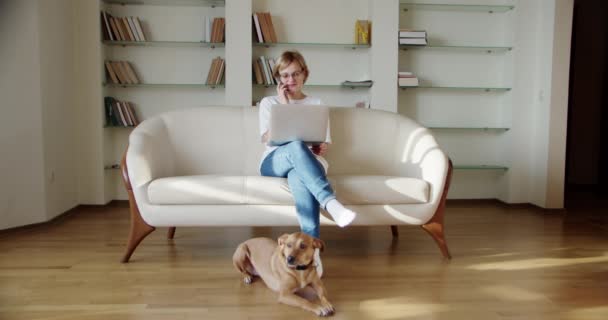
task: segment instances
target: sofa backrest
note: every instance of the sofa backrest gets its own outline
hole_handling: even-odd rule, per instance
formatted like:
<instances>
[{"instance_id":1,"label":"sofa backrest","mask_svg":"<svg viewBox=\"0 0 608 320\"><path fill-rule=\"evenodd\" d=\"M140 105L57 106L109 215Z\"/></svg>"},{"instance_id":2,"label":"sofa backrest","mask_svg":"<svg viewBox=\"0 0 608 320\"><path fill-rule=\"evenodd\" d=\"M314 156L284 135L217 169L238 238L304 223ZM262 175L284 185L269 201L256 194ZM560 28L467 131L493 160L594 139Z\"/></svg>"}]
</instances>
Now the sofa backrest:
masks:
<instances>
[{"instance_id":1,"label":"sofa backrest","mask_svg":"<svg viewBox=\"0 0 608 320\"><path fill-rule=\"evenodd\" d=\"M215 106L169 112L162 115L173 149L166 152L174 152L175 175L213 174L250 175L259 175L259 162L265 146L260 141L258 108L250 107L219 107ZM330 165L329 171L330 175L349 174L366 174L389 175L394 173L399 157L396 146L403 117L392 113L375 110L338 107L332 107L330 113L330 121L332 144L326 157Z\"/></svg>"}]
</instances>

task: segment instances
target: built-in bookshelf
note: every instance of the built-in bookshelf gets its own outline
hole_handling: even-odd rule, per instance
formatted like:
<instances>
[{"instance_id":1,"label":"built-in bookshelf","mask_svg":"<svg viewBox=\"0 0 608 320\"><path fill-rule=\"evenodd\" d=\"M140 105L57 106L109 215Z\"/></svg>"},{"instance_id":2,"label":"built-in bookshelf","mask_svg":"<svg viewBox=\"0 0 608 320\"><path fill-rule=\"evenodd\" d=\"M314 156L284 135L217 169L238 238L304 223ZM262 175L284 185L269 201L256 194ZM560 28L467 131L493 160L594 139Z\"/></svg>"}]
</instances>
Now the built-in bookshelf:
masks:
<instances>
[{"instance_id":1,"label":"built-in bookshelf","mask_svg":"<svg viewBox=\"0 0 608 320\"><path fill-rule=\"evenodd\" d=\"M372 42L369 23L373 24L370 13L370 0L361 0L351 1L348 6L344 6L317 0L305 3L292 0L285 1L277 0L252 0L252 13L265 12L270 14L276 37L272 42L260 42L256 32L255 16L252 33L252 62L262 56L268 59L277 58L284 50L296 50L302 53L308 64L310 74L303 91L309 95L320 97L327 104L353 107L360 102L370 105L370 89L374 83L363 85L343 85L345 81L362 81L371 79L370 50ZM265 96L276 95L276 85L258 84L254 80L252 88L253 102L257 103ZM321 15L328 18L318 19Z\"/></svg>"},{"instance_id":2,"label":"built-in bookshelf","mask_svg":"<svg viewBox=\"0 0 608 320\"><path fill-rule=\"evenodd\" d=\"M224 59L225 53L224 31L225 27L225 2L213 0L99 0L100 18L96 20L100 25L101 63L104 67L104 76L100 84L102 97L113 97L117 100L126 101L131 105L137 120L142 121L157 114L171 110L201 106L201 101L207 101L209 105L221 105L225 103L224 66L213 61ZM121 185L117 168L121 158L128 144L128 135L134 128L133 121L119 121L112 124L103 119L103 164L106 199L125 199L126 194ZM110 77L106 62L123 61L131 67L135 78L130 81ZM100 107L108 112L101 102Z\"/></svg>"},{"instance_id":3,"label":"built-in bookshelf","mask_svg":"<svg viewBox=\"0 0 608 320\"><path fill-rule=\"evenodd\" d=\"M466 176L455 175L454 185L477 183L471 190L483 189L485 184L489 190L498 190L496 186L509 169L508 162L504 157L500 157L505 137L511 128L507 110L511 102L512 80L509 70L512 66L511 53L514 49L510 32L513 21L510 13L514 12L515 5L493 5L459 3L455 1L445 1L437 3L406 1L401 0L399 6L399 28L406 31L403 36L413 37L418 36L425 40L400 40L401 43L421 43L425 45L399 44L399 71L419 80L404 83L419 84L412 86L399 86L398 108L399 112L418 121L431 129L442 146L454 162L454 168L460 172L468 172ZM500 175L483 175L487 171L493 171ZM469 179L465 184L458 179ZM471 174L481 175L472 179Z\"/></svg>"}]
</instances>

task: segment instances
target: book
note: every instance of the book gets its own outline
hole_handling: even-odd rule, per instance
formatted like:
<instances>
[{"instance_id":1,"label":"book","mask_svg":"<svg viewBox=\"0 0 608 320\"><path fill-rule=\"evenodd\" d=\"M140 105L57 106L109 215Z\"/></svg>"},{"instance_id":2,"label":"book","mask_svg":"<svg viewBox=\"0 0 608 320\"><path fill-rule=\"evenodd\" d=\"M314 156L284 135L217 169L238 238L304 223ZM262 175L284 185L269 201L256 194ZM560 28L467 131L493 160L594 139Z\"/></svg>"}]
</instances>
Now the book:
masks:
<instances>
[{"instance_id":1,"label":"book","mask_svg":"<svg viewBox=\"0 0 608 320\"><path fill-rule=\"evenodd\" d=\"M110 25L114 35L114 40L117 41L123 41L122 35L116 23L116 21L114 17L110 15L109 17Z\"/></svg>"},{"instance_id":2,"label":"book","mask_svg":"<svg viewBox=\"0 0 608 320\"><path fill-rule=\"evenodd\" d=\"M415 77L413 73L412 72L404 71L399 71L398 73L398 77Z\"/></svg>"},{"instance_id":3,"label":"book","mask_svg":"<svg viewBox=\"0 0 608 320\"><path fill-rule=\"evenodd\" d=\"M121 109L124 115L126 122L128 126L133 126L134 124L134 123L130 116L126 103L123 101L119 101L119 106Z\"/></svg>"},{"instance_id":4,"label":"book","mask_svg":"<svg viewBox=\"0 0 608 320\"><path fill-rule=\"evenodd\" d=\"M124 41L132 41L129 36L127 29L127 28L124 23L124 21L122 17L119 17L115 18L117 26L118 26L119 30L121 33L121 37L122 37Z\"/></svg>"},{"instance_id":5,"label":"book","mask_svg":"<svg viewBox=\"0 0 608 320\"><path fill-rule=\"evenodd\" d=\"M221 17L216 17L218 18L214 18L211 34L211 42L215 43L219 43L224 42L224 37L225 19Z\"/></svg>"},{"instance_id":6,"label":"book","mask_svg":"<svg viewBox=\"0 0 608 320\"><path fill-rule=\"evenodd\" d=\"M108 19L107 14L105 11L101 11L102 35L104 40L114 41L113 35L109 23Z\"/></svg>"},{"instance_id":7,"label":"book","mask_svg":"<svg viewBox=\"0 0 608 320\"><path fill-rule=\"evenodd\" d=\"M117 84L121 83L120 82L114 70L113 69L111 62L107 61L103 64L105 64L106 70L109 77L110 82ZM107 77L106 79L108 79Z\"/></svg>"},{"instance_id":8,"label":"book","mask_svg":"<svg viewBox=\"0 0 608 320\"><path fill-rule=\"evenodd\" d=\"M371 42L371 21L367 20L356 20L355 25L355 44L370 44Z\"/></svg>"},{"instance_id":9,"label":"book","mask_svg":"<svg viewBox=\"0 0 608 320\"><path fill-rule=\"evenodd\" d=\"M122 17L123 25L124 25L127 32L128 38L129 36L129 41L137 41L134 34L129 21L128 17Z\"/></svg>"},{"instance_id":10,"label":"book","mask_svg":"<svg viewBox=\"0 0 608 320\"><path fill-rule=\"evenodd\" d=\"M252 15L255 27L254 33L257 35L257 39L259 43L264 43L264 39L262 35L262 31L260 25L259 16L258 18L258 13L255 13Z\"/></svg>"},{"instance_id":11,"label":"book","mask_svg":"<svg viewBox=\"0 0 608 320\"><path fill-rule=\"evenodd\" d=\"M137 76L130 63L126 61L122 61L122 64L125 70L130 83L133 84L139 84L139 80Z\"/></svg>"},{"instance_id":12,"label":"book","mask_svg":"<svg viewBox=\"0 0 608 320\"><path fill-rule=\"evenodd\" d=\"M127 20L129 24L130 29L132 34L135 39L135 41L141 41L137 32L133 19L132 15L131 17L127 17Z\"/></svg>"},{"instance_id":13,"label":"book","mask_svg":"<svg viewBox=\"0 0 608 320\"><path fill-rule=\"evenodd\" d=\"M423 45L421 46L427 45L427 39L425 38L399 38L399 44L408 45Z\"/></svg>"},{"instance_id":14,"label":"book","mask_svg":"<svg viewBox=\"0 0 608 320\"><path fill-rule=\"evenodd\" d=\"M401 29L399 32L399 37L402 38L426 38L427 36L426 31L422 30L421 30Z\"/></svg>"},{"instance_id":15,"label":"book","mask_svg":"<svg viewBox=\"0 0 608 320\"><path fill-rule=\"evenodd\" d=\"M219 58L219 69L218 74L215 79L214 84L220 84L223 78L224 71L225 65L225 61L226 60Z\"/></svg>"},{"instance_id":16,"label":"book","mask_svg":"<svg viewBox=\"0 0 608 320\"><path fill-rule=\"evenodd\" d=\"M104 97L105 115L105 125L108 126L114 126L118 125L118 123L114 114L113 108L112 106L115 100L114 98L107 96L109 97Z\"/></svg>"},{"instance_id":17,"label":"book","mask_svg":"<svg viewBox=\"0 0 608 320\"><path fill-rule=\"evenodd\" d=\"M342 86L355 87L370 87L373 85L373 81L371 80L354 81L346 80L341 83Z\"/></svg>"},{"instance_id":18,"label":"book","mask_svg":"<svg viewBox=\"0 0 608 320\"><path fill-rule=\"evenodd\" d=\"M213 82L215 71L217 67L217 58L214 58L211 63L208 73L207 79L205 83L210 86Z\"/></svg>"},{"instance_id":19,"label":"book","mask_svg":"<svg viewBox=\"0 0 608 320\"><path fill-rule=\"evenodd\" d=\"M264 84L261 68L258 59L257 59L253 61L253 67L255 82L257 84Z\"/></svg>"},{"instance_id":20,"label":"book","mask_svg":"<svg viewBox=\"0 0 608 320\"><path fill-rule=\"evenodd\" d=\"M139 121L135 113L134 107L133 106L131 102L125 102L127 106L128 111L132 120L133 120L134 126L135 126L139 125Z\"/></svg>"},{"instance_id":21,"label":"book","mask_svg":"<svg viewBox=\"0 0 608 320\"><path fill-rule=\"evenodd\" d=\"M399 87L415 87L419 86L419 82L418 78L414 77L410 77L412 78L398 78L398 83Z\"/></svg>"},{"instance_id":22,"label":"book","mask_svg":"<svg viewBox=\"0 0 608 320\"><path fill-rule=\"evenodd\" d=\"M275 30L274 25L272 21L272 17L270 13L268 11L266 14L265 12L266 17L269 27L270 32L271 40L272 43L276 43L278 42Z\"/></svg>"},{"instance_id":23,"label":"book","mask_svg":"<svg viewBox=\"0 0 608 320\"><path fill-rule=\"evenodd\" d=\"M135 27L137 31L140 41L147 41L141 25L141 23L138 17L134 17L134 21Z\"/></svg>"},{"instance_id":24,"label":"book","mask_svg":"<svg viewBox=\"0 0 608 320\"><path fill-rule=\"evenodd\" d=\"M120 62L116 61L111 61L112 68L114 71L119 80L119 83L122 84L129 84L128 79L123 70L122 65Z\"/></svg>"}]
</instances>

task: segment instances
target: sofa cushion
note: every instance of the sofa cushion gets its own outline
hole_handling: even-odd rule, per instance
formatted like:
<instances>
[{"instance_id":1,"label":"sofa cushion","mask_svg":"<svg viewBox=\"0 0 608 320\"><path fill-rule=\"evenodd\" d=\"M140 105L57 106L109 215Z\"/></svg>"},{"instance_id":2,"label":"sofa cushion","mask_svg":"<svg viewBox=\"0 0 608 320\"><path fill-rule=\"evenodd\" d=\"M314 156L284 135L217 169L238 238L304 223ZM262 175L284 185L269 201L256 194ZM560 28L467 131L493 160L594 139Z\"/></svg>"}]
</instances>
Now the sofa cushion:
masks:
<instances>
[{"instance_id":1,"label":"sofa cushion","mask_svg":"<svg viewBox=\"0 0 608 320\"><path fill-rule=\"evenodd\" d=\"M158 205L181 204L215 204L290 205L295 205L288 187L287 179L282 178L254 176L198 175L196 176L186 176L162 178L152 181L148 188L148 195L150 203ZM330 176L329 179L336 193L337 198L346 205L389 204L407 204L428 202L429 192L429 184L425 181L413 178L389 176L345 176Z\"/></svg>"},{"instance_id":2,"label":"sofa cushion","mask_svg":"<svg viewBox=\"0 0 608 320\"><path fill-rule=\"evenodd\" d=\"M148 196L150 203L158 205L181 204L245 204L244 189L245 176L209 175L196 175L194 176L181 176L162 178L153 180L148 187Z\"/></svg>"},{"instance_id":3,"label":"sofa cushion","mask_svg":"<svg viewBox=\"0 0 608 320\"><path fill-rule=\"evenodd\" d=\"M425 203L429 201L429 195L430 187L428 182L420 179L395 176L351 175L346 175L342 176L330 176L329 179L339 201L345 204L354 205L383 204L414 204Z\"/></svg>"}]
</instances>

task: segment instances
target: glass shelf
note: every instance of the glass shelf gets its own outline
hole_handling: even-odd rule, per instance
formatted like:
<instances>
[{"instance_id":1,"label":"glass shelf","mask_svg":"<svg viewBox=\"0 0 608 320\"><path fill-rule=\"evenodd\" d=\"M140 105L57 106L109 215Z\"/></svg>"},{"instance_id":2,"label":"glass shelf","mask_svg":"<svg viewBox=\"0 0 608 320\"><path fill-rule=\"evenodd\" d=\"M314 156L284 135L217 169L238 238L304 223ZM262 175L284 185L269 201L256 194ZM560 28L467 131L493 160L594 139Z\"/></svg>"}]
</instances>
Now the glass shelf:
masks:
<instances>
[{"instance_id":1,"label":"glass shelf","mask_svg":"<svg viewBox=\"0 0 608 320\"><path fill-rule=\"evenodd\" d=\"M445 86L428 86L424 85L426 86L399 86L399 88L403 90L410 89L434 89L457 90L475 90L489 92L501 92L510 91L511 89L512 88L502 87L467 87Z\"/></svg>"},{"instance_id":2,"label":"glass shelf","mask_svg":"<svg viewBox=\"0 0 608 320\"><path fill-rule=\"evenodd\" d=\"M429 3L414 3L406 1L400 1L400 5L404 11L413 10L425 10L448 11L474 11L479 12L498 13L502 13L507 12L512 10L516 7L512 5L485 5L463 4L451 4Z\"/></svg>"},{"instance_id":3,"label":"glass shelf","mask_svg":"<svg viewBox=\"0 0 608 320\"><path fill-rule=\"evenodd\" d=\"M212 89L219 88L224 88L224 84L213 85L199 84L154 84L150 83L140 84L121 84L107 83L103 83L103 86L108 87L119 88L117 87L125 88L129 87L142 88L199 88L204 89L208 88Z\"/></svg>"},{"instance_id":4,"label":"glass shelf","mask_svg":"<svg viewBox=\"0 0 608 320\"><path fill-rule=\"evenodd\" d=\"M511 51L514 47L508 47L486 46L474 46L452 45L428 45L424 46L418 45L406 45L402 44L398 47L405 51L412 49L435 49L444 50L481 51L488 53L503 52Z\"/></svg>"},{"instance_id":5,"label":"glass shelf","mask_svg":"<svg viewBox=\"0 0 608 320\"><path fill-rule=\"evenodd\" d=\"M107 41L107 40L102 42L106 45L115 46L121 46L125 47L128 46L151 47L207 47L214 48L225 47L225 43L214 43L199 41Z\"/></svg>"},{"instance_id":6,"label":"glass shelf","mask_svg":"<svg viewBox=\"0 0 608 320\"><path fill-rule=\"evenodd\" d=\"M108 4L131 5L142 5L165 6L192 6L213 7L225 7L225 0L104 0L102 1Z\"/></svg>"},{"instance_id":7,"label":"glass shelf","mask_svg":"<svg viewBox=\"0 0 608 320\"><path fill-rule=\"evenodd\" d=\"M358 49L370 48L372 46L369 44L363 44L341 43L290 43L284 42L286 43L253 43L253 47L267 47L265 48L274 47L299 46L321 47L336 48Z\"/></svg>"},{"instance_id":8,"label":"glass shelf","mask_svg":"<svg viewBox=\"0 0 608 320\"><path fill-rule=\"evenodd\" d=\"M457 170L491 170L502 171L506 171L510 168L504 166L488 165L454 165L454 169Z\"/></svg>"},{"instance_id":9,"label":"glass shelf","mask_svg":"<svg viewBox=\"0 0 608 320\"><path fill-rule=\"evenodd\" d=\"M428 128L432 130L457 130L478 131L490 131L505 132L509 130L510 130L510 128L500 127L437 127L429 126Z\"/></svg>"},{"instance_id":10,"label":"glass shelf","mask_svg":"<svg viewBox=\"0 0 608 320\"><path fill-rule=\"evenodd\" d=\"M103 128L109 128L126 129L133 129L137 126L120 126L108 125L104 125Z\"/></svg>"},{"instance_id":11,"label":"glass shelf","mask_svg":"<svg viewBox=\"0 0 608 320\"><path fill-rule=\"evenodd\" d=\"M370 86L366 86L356 85L352 86L337 84L305 84L304 87L307 88L340 88L361 89L368 89L372 87ZM257 84L253 84L254 87L261 88L276 88L277 85L269 85Z\"/></svg>"}]
</instances>

